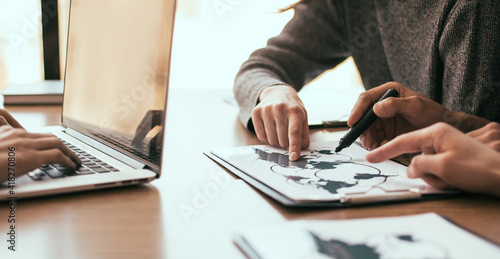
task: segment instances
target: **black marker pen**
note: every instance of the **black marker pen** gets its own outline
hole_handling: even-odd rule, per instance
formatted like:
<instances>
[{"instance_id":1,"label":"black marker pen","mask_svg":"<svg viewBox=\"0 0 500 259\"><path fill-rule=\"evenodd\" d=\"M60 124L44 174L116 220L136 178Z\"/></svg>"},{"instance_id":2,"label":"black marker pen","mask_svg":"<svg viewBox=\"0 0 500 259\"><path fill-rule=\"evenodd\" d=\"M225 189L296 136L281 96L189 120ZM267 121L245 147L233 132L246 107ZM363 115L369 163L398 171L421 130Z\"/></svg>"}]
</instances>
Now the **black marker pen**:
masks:
<instances>
[{"instance_id":1,"label":"black marker pen","mask_svg":"<svg viewBox=\"0 0 500 259\"><path fill-rule=\"evenodd\" d=\"M373 111L373 105L368 111L346 134L343 138L341 138L338 146L335 150L336 153L341 151L343 149L350 146L362 133L366 131L371 124L378 118ZM390 97L398 97L398 93L396 89L391 88L376 102L379 102Z\"/></svg>"}]
</instances>

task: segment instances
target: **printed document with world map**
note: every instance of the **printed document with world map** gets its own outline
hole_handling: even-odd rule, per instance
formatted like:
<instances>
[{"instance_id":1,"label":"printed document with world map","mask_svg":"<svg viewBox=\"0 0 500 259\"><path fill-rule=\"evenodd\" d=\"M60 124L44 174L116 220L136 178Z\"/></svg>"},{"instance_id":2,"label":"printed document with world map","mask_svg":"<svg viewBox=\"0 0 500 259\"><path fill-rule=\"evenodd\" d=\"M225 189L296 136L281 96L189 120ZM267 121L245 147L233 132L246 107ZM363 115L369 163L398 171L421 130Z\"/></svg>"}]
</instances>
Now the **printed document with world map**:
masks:
<instances>
[{"instance_id":1,"label":"printed document with world map","mask_svg":"<svg viewBox=\"0 0 500 259\"><path fill-rule=\"evenodd\" d=\"M458 192L443 191L435 189L420 179L409 179L406 175L406 166L393 161L388 161L376 164L369 163L364 159L368 151L358 145L354 144L338 153L333 152L339 141L312 143L307 150L303 150L298 161L289 161L287 150L267 145L248 146L229 148L214 149L206 153L211 158L255 187L286 205L337 206L347 206L359 204L420 199L427 197L438 197Z\"/></svg>"},{"instance_id":2,"label":"printed document with world map","mask_svg":"<svg viewBox=\"0 0 500 259\"><path fill-rule=\"evenodd\" d=\"M500 248L494 244L469 232L435 213L426 213L426 214L392 217L337 220L290 221L279 224L266 225L258 228L248 228L240 230L235 234L234 240L236 245L250 258L272 259L277 258L319 258L356 259L403 259L439 259L500 258Z\"/></svg>"}]
</instances>

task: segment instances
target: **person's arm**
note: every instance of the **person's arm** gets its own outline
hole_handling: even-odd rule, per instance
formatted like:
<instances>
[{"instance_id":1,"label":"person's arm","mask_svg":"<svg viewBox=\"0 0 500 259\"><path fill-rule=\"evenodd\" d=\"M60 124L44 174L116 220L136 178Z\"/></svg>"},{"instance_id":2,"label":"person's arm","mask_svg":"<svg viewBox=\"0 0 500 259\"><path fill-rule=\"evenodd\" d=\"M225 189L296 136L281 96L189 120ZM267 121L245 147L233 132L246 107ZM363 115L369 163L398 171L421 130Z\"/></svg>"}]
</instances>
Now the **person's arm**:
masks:
<instances>
[{"instance_id":1,"label":"person's arm","mask_svg":"<svg viewBox=\"0 0 500 259\"><path fill-rule=\"evenodd\" d=\"M6 110L4 109L0 109L0 126L4 125L8 125L14 128L23 129L24 129L20 123Z\"/></svg>"},{"instance_id":2,"label":"person's arm","mask_svg":"<svg viewBox=\"0 0 500 259\"><path fill-rule=\"evenodd\" d=\"M67 147L62 143L60 139L52 135L45 134L29 133L12 117L8 111L0 108L0 183L6 181L10 181L17 177L21 176L39 167L44 164L52 164L50 163L61 164L71 169L75 169L81 164L81 160Z\"/></svg>"},{"instance_id":3,"label":"person's arm","mask_svg":"<svg viewBox=\"0 0 500 259\"><path fill-rule=\"evenodd\" d=\"M346 36L344 30L344 21L342 15L342 1L320 1L312 0L302 2L295 7L295 15L278 36L270 39L266 47L255 51L242 66L235 79L234 92L240 107L240 120L248 129L257 131L267 130L282 132L272 125L276 120L283 120L288 128L292 129L296 127L288 127L288 120L301 125L307 123L306 116L295 117L296 113L287 114L287 110L276 110L272 112L273 118L264 119L261 123L253 121L252 115L262 113L253 109L259 104L258 108L269 110L276 103L276 99L267 101L267 97L273 98L279 95L293 95L289 90L294 90L294 96L291 101L292 106L302 106L301 102L296 93L304 85L325 71L334 67L351 55L346 47ZM277 139L283 139L282 143L288 143L288 133L276 136ZM283 145L293 149L296 146L308 146L301 143L296 143L292 146L288 145ZM267 88L271 88L268 93L272 90L273 94L266 94L262 91ZM307 139L310 137L302 130L303 137L297 139ZM275 143L273 137L262 140Z\"/></svg>"},{"instance_id":4,"label":"person's arm","mask_svg":"<svg viewBox=\"0 0 500 259\"><path fill-rule=\"evenodd\" d=\"M411 90L396 82L390 82L381 86L373 88L361 94L356 103L348 120L348 125L352 127L372 105L375 114L379 117L360 137L364 147L370 149L374 149L401 134L420 129L429 126L438 122L445 122L458 128L465 132L469 129L474 128L481 127L491 122L479 117L449 110L432 100L423 95ZM399 93L399 97L395 98L389 98L373 105L389 88L395 88Z\"/></svg>"},{"instance_id":5,"label":"person's arm","mask_svg":"<svg viewBox=\"0 0 500 259\"><path fill-rule=\"evenodd\" d=\"M420 178L436 188L444 189L457 188L466 191L490 194L500 196L500 153L492 149L479 141L468 136L447 124L439 123L426 128L399 136L393 140L367 154L366 158L368 162L378 163L402 154L423 152L413 157L407 171L408 178Z\"/></svg>"},{"instance_id":6,"label":"person's arm","mask_svg":"<svg viewBox=\"0 0 500 259\"><path fill-rule=\"evenodd\" d=\"M500 18L500 1L490 1L475 0L471 1L457 1L452 11L444 23L443 31L440 36L438 49L440 64L436 69L442 69L442 96L440 101L443 106L458 112L470 114L484 118L490 121L500 122L500 73ZM465 133L482 127L483 123L475 124L463 120L464 124L454 125Z\"/></svg>"},{"instance_id":7,"label":"person's arm","mask_svg":"<svg viewBox=\"0 0 500 259\"><path fill-rule=\"evenodd\" d=\"M500 122L500 90L500 54L500 20L496 18L500 16L500 1L473 1L457 1L447 17L443 22L437 51L436 64L432 69L438 71L441 76L432 80L436 80L432 98L444 107L438 109L435 103L419 94L413 94L409 91L405 91L402 99L389 101L376 105L375 112L380 116L383 110L388 114L395 117L394 124L384 124L384 130L372 130L363 136L365 147L374 148L398 135L409 131L427 126L437 122L445 122L465 132L469 132L482 127L491 121ZM358 120L368 107L374 103L374 98L381 97L381 89L373 91L369 91L361 96L353 111L348 123L352 126ZM415 127L403 129L403 125L410 125ZM386 114L381 117L388 118ZM378 125L383 124L379 120Z\"/></svg>"},{"instance_id":8,"label":"person's arm","mask_svg":"<svg viewBox=\"0 0 500 259\"><path fill-rule=\"evenodd\" d=\"M261 95L261 101L253 111L252 119L256 134L259 139L270 144L288 148L289 152L289 160L296 161L300 156L300 150L306 148L310 145L309 134L309 129L306 110L296 91L290 87L285 85L280 85L265 88Z\"/></svg>"}]
</instances>

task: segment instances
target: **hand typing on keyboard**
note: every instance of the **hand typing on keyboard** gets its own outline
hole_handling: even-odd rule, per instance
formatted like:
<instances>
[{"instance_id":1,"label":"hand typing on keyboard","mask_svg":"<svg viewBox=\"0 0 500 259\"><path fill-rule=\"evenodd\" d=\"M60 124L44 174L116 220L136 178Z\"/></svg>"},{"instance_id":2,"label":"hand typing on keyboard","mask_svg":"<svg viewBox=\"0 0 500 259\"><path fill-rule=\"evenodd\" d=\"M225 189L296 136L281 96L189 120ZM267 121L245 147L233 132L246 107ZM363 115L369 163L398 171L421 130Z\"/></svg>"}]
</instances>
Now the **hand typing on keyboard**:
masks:
<instances>
[{"instance_id":1,"label":"hand typing on keyboard","mask_svg":"<svg viewBox=\"0 0 500 259\"><path fill-rule=\"evenodd\" d=\"M60 139L52 135L45 134L29 133L4 109L0 109L0 183L7 181L14 181L15 178L25 174L45 164L59 164L71 169L76 169L82 163L79 157L72 151L62 143Z\"/></svg>"},{"instance_id":2,"label":"hand typing on keyboard","mask_svg":"<svg viewBox=\"0 0 500 259\"><path fill-rule=\"evenodd\" d=\"M68 168L67 166L60 164L46 164L42 166L34 171L28 174L33 180L37 181L44 180L44 178L60 178L68 176L88 175L98 173L100 174L105 173L115 172L119 171L119 170L108 164L79 148L63 140L61 141L79 156L81 164L78 168Z\"/></svg>"}]
</instances>

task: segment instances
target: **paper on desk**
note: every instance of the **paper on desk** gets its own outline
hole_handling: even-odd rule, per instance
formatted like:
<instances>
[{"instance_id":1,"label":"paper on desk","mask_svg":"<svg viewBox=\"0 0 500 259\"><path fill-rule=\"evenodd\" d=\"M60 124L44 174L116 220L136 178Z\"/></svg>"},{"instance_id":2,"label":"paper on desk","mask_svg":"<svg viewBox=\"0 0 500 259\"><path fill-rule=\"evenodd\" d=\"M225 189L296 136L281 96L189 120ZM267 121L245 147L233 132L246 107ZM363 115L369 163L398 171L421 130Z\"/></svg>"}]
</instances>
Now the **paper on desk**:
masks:
<instances>
[{"instance_id":1,"label":"paper on desk","mask_svg":"<svg viewBox=\"0 0 500 259\"><path fill-rule=\"evenodd\" d=\"M295 162L289 161L287 150L267 145L251 146L211 150L212 154L246 174L281 194L298 203L333 201L339 201L342 195L360 194L367 196L376 196L412 190L417 193L439 193L442 192L433 188L420 179L409 179L406 175L406 167L393 161L386 161L375 165L366 161L365 157L368 151L355 144L339 153L333 151L338 144L338 140L332 142L312 143L308 150L302 151L300 159Z\"/></svg>"},{"instance_id":2,"label":"paper on desk","mask_svg":"<svg viewBox=\"0 0 500 259\"><path fill-rule=\"evenodd\" d=\"M235 241L250 258L262 258L266 259L281 258L345 258L356 259L389 258L421 259L426 258L440 259L457 258L500 258L500 251L499 247L474 235L433 213L419 215L396 217L347 220L313 221L294 221L263 228L242 230L236 237Z\"/></svg>"}]
</instances>

